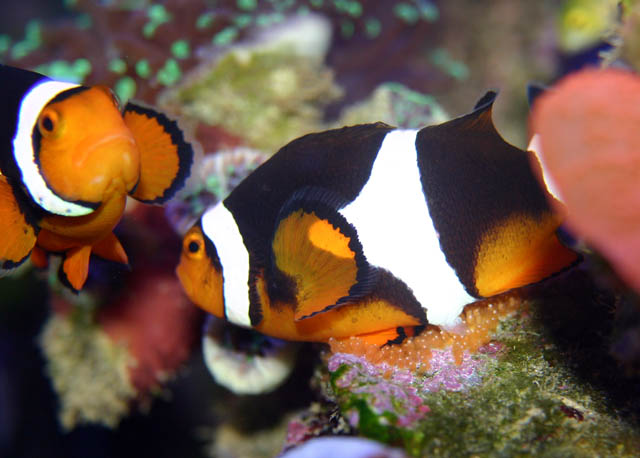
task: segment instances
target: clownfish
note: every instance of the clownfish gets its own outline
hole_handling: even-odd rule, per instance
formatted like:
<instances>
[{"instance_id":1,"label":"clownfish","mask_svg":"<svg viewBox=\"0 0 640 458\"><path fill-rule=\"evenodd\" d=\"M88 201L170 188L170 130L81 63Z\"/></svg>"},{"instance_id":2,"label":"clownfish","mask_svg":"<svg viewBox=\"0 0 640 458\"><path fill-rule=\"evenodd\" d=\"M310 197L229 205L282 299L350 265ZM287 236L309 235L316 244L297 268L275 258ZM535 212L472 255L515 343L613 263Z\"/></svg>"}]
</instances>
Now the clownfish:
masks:
<instances>
[{"instance_id":1,"label":"clownfish","mask_svg":"<svg viewBox=\"0 0 640 458\"><path fill-rule=\"evenodd\" d=\"M52 79L31 71L0 65L0 89L2 125L0 134L0 273L5 273L20 265L30 256L36 266L47 266L47 253L60 253L64 257L59 274L64 283L79 291L86 281L91 253L112 261L129 264L125 251L112 231L122 216L128 194L141 202L156 204L165 202L182 186L189 175L193 157L193 150L174 121L149 108L129 103L121 110L116 96L105 86L88 87Z\"/></svg>"},{"instance_id":2,"label":"clownfish","mask_svg":"<svg viewBox=\"0 0 640 458\"><path fill-rule=\"evenodd\" d=\"M306 135L287 144L237 186L226 199L206 211L185 236L177 274L188 297L200 307L239 326L250 327L264 334L288 340L320 341L360 336L372 343L398 342L429 324L455 328L466 304L544 279L573 265L579 257L558 240L559 219L549 208L547 191L539 185L530 154L505 142L493 125L491 110L496 94L491 92L481 99L470 114L418 130L401 130L382 123L359 125Z\"/></svg>"}]
</instances>

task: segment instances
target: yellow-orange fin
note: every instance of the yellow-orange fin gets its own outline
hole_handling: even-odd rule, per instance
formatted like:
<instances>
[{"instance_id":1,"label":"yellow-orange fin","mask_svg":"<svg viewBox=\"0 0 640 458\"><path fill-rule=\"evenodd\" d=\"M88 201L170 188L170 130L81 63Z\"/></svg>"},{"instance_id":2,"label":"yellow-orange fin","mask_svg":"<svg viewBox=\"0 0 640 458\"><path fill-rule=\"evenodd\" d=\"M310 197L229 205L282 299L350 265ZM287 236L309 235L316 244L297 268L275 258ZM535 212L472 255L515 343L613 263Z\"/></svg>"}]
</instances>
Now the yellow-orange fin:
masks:
<instances>
[{"instance_id":1,"label":"yellow-orange fin","mask_svg":"<svg viewBox=\"0 0 640 458\"><path fill-rule=\"evenodd\" d=\"M86 245L68 250L65 254L63 262L60 268L59 275L62 282L76 292L82 289L88 276L90 255L91 253L91 246Z\"/></svg>"},{"instance_id":2,"label":"yellow-orange fin","mask_svg":"<svg viewBox=\"0 0 640 458\"><path fill-rule=\"evenodd\" d=\"M571 266L580 259L579 255L562 244L556 235L556 231L559 225L556 217L550 212L540 218L522 214L515 214L503 221L498 223L486 232L479 243L474 271L475 285L480 296L489 297L511 289L540 281Z\"/></svg>"},{"instance_id":3,"label":"yellow-orange fin","mask_svg":"<svg viewBox=\"0 0 640 458\"><path fill-rule=\"evenodd\" d=\"M370 291L377 276L377 270L367 263L354 227L335 209L339 207L338 199L327 191L314 188L310 188L295 193L283 207L279 215L272 243L272 266L269 276L272 284L281 286L272 287L269 293L273 295L284 295L289 297L281 297L282 301L296 304L294 318L299 321L362 297Z\"/></svg>"},{"instance_id":4,"label":"yellow-orange fin","mask_svg":"<svg viewBox=\"0 0 640 458\"><path fill-rule=\"evenodd\" d=\"M92 253L105 259L117 262L124 264L128 264L128 257L124 249L116 236L112 233L111 233L92 246Z\"/></svg>"},{"instance_id":5,"label":"yellow-orange fin","mask_svg":"<svg viewBox=\"0 0 640 458\"><path fill-rule=\"evenodd\" d=\"M33 248L36 242L37 234L37 228L29 222L29 219L25 214L17 201L12 188L6 176L0 174L0 276L4 275L17 267L27 259Z\"/></svg>"},{"instance_id":6,"label":"yellow-orange fin","mask_svg":"<svg viewBox=\"0 0 640 458\"><path fill-rule=\"evenodd\" d=\"M416 336L426 328L422 325L420 326L401 326L393 328L384 329L379 331L357 335L356 337L369 345L375 345L379 347L402 344L407 338Z\"/></svg>"},{"instance_id":7,"label":"yellow-orange fin","mask_svg":"<svg viewBox=\"0 0 640 458\"><path fill-rule=\"evenodd\" d=\"M138 184L131 194L136 199L146 203L160 204L171 198L184 184L189 175L193 159L193 151L191 145L184 140L183 134L177 123L164 115L150 108L131 103L128 103L124 109L123 115L125 123L133 134L140 153L140 176Z\"/></svg>"}]
</instances>

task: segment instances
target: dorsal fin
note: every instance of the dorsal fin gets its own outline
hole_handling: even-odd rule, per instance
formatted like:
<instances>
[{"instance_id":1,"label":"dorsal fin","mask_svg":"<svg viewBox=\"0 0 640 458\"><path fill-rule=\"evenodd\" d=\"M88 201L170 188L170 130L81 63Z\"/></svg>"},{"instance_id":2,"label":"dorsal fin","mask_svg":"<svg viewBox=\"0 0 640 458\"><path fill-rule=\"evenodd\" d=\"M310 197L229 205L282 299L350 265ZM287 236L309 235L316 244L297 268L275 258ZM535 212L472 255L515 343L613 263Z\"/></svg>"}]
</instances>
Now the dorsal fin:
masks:
<instances>
[{"instance_id":1,"label":"dorsal fin","mask_svg":"<svg viewBox=\"0 0 640 458\"><path fill-rule=\"evenodd\" d=\"M494 102L497 96L497 91L491 90L484 94L476 103L472 111L481 110L488 106L491 106Z\"/></svg>"},{"instance_id":2,"label":"dorsal fin","mask_svg":"<svg viewBox=\"0 0 640 458\"><path fill-rule=\"evenodd\" d=\"M442 124L424 128L417 134L418 161L421 171L421 178L432 220L439 235L439 242L449 264L472 297L487 297L512 288L539 281L573 264L578 257L558 241L555 232L560 223L549 207L546 192L539 183L532 169L530 154L506 142L497 131L492 120L492 106L496 94L488 93L471 113Z\"/></svg>"},{"instance_id":3,"label":"dorsal fin","mask_svg":"<svg viewBox=\"0 0 640 458\"><path fill-rule=\"evenodd\" d=\"M272 240L272 257L269 275L272 298L287 295L285 302L295 302L295 320L302 320L362 297L371 291L376 279L376 270L367 263L355 229L337 210L346 203L342 197L328 190L319 188L305 188L294 193L280 211Z\"/></svg>"}]
</instances>

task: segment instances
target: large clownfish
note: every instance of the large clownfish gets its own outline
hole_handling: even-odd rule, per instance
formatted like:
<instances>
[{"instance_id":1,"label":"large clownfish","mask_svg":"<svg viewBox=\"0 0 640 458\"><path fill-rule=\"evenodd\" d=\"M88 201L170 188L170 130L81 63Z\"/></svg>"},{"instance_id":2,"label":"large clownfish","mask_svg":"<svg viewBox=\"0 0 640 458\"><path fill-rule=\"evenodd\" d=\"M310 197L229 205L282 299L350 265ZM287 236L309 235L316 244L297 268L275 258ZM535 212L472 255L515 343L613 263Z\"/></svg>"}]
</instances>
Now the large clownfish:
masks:
<instances>
[{"instance_id":1,"label":"large clownfish","mask_svg":"<svg viewBox=\"0 0 640 458\"><path fill-rule=\"evenodd\" d=\"M110 90L103 86L88 87L50 79L37 73L0 65L0 88L2 127L0 136L0 271L5 272L18 266L30 255L35 264L44 267L47 263L47 252L60 253L65 257L60 269L61 278L75 290L81 289L88 275L89 258L92 253L109 260L128 264L127 255L112 231L122 216L128 194L144 203L162 203L171 197L183 184L190 172L194 153L174 121L151 109L130 103L121 111L118 101Z\"/></svg>"},{"instance_id":2,"label":"large clownfish","mask_svg":"<svg viewBox=\"0 0 640 458\"><path fill-rule=\"evenodd\" d=\"M243 181L225 200L207 211L185 236L177 273L189 298L205 310L240 326L251 327L267 335L290 340L317 341L360 335L370 342L382 344L412 334L427 323L448 327L456 326L465 304L547 278L575 263L578 255L561 244L555 233L561 221L549 209L547 192L539 186L529 153L506 143L495 129L490 112L496 93L488 93L469 115L419 130L402 130L380 123L354 126L307 135L289 143Z\"/></svg>"}]
</instances>

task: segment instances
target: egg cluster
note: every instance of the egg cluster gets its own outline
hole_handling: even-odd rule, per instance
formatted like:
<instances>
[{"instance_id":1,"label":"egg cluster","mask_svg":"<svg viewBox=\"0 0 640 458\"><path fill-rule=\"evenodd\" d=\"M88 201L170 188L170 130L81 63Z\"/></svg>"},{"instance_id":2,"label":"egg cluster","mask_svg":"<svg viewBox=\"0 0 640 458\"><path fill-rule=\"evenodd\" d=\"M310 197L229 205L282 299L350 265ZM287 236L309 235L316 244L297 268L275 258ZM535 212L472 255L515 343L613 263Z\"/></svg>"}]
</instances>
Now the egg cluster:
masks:
<instances>
[{"instance_id":1,"label":"egg cluster","mask_svg":"<svg viewBox=\"0 0 640 458\"><path fill-rule=\"evenodd\" d=\"M414 370L429 370L433 349L451 348L456 364L461 364L465 352L475 352L482 346L488 343L501 320L521 309L523 302L516 294L506 294L487 301L481 301L468 305L461 314L461 324L453 330L448 331L435 326L429 326L421 333L414 337L409 337L398 345L386 345L381 347L369 343L357 336L342 340L332 339L329 342L332 353L348 353L364 357L373 364L381 364L385 363L393 367Z\"/></svg>"}]
</instances>

